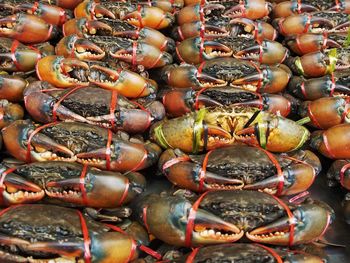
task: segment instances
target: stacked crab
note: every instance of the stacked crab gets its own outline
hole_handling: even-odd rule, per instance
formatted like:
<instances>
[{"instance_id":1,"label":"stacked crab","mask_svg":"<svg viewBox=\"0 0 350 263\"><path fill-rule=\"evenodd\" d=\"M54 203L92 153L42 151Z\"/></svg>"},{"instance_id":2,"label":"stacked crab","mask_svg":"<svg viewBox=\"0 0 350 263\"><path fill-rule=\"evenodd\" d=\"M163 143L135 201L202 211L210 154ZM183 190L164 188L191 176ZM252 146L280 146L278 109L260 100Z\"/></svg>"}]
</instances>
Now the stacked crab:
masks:
<instances>
[{"instance_id":1,"label":"stacked crab","mask_svg":"<svg viewBox=\"0 0 350 263\"><path fill-rule=\"evenodd\" d=\"M0 166L0 203L4 208L0 213L0 262L154 262L158 260L173 262L231 261L244 260L255 262L320 262L320 257L306 253L303 245L321 237L333 219L333 210L323 202L306 198L308 189L321 169L320 159L305 147L309 144L331 159L349 158L348 133L348 110L345 94L349 90L348 69L349 52L341 46L346 40L348 2L337 1L337 6L304 5L300 2L269 3L263 0L189 1L176 0L140 1L77 0L33 1L6 0L0 3L0 43L2 53L0 81L0 106L3 113L0 123L4 144L3 158L6 154L17 159L4 158ZM348 185L350 170L348 161L343 160L333 168L342 185ZM161 195L146 193L146 181L159 181L165 184ZM324 131L311 134L303 125L306 121ZM170 190L163 179L152 174L162 174L174 185ZM301 115L302 121L294 121L286 116ZM337 47L328 52L327 47ZM235 243L241 241L252 244Z\"/></svg>"}]
</instances>

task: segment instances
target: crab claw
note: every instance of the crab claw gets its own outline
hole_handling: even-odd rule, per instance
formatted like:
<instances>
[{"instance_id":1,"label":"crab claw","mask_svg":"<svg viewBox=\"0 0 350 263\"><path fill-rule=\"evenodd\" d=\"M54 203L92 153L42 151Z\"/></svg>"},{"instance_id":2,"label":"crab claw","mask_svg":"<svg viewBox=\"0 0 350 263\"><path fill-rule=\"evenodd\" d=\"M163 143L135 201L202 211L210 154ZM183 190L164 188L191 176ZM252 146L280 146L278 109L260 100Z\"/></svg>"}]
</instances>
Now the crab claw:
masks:
<instances>
[{"instance_id":1,"label":"crab claw","mask_svg":"<svg viewBox=\"0 0 350 263\"><path fill-rule=\"evenodd\" d=\"M18 175L14 172L7 174L3 182L4 186L4 190L2 192L2 201L1 205L6 206L27 203L31 203L36 202L40 200L44 197L45 193L39 186L28 180Z\"/></svg>"},{"instance_id":2,"label":"crab claw","mask_svg":"<svg viewBox=\"0 0 350 263\"><path fill-rule=\"evenodd\" d=\"M220 4L209 4L201 5L200 3L196 3L196 4L186 6L179 11L176 18L177 20L177 24L181 26L182 25L186 23L191 23L196 21L200 21L203 19L202 16L204 13L204 16L212 14L219 12L219 14L225 10L225 6L224 6Z\"/></svg>"},{"instance_id":3,"label":"crab claw","mask_svg":"<svg viewBox=\"0 0 350 263\"><path fill-rule=\"evenodd\" d=\"M340 48L343 46L331 39L326 37L324 34L320 34L304 33L306 34L295 35L289 36L285 38L285 42L290 49L294 52L299 55L303 55L309 53L314 52L325 49L326 48Z\"/></svg>"},{"instance_id":4,"label":"crab claw","mask_svg":"<svg viewBox=\"0 0 350 263\"><path fill-rule=\"evenodd\" d=\"M33 92L26 95L24 99L26 109L30 114L33 119L39 122L48 123L56 120L52 116L53 107L57 100L49 95L42 92ZM69 120L88 123L88 120L67 108L60 103L59 106L55 109L57 118L63 120Z\"/></svg>"},{"instance_id":5,"label":"crab claw","mask_svg":"<svg viewBox=\"0 0 350 263\"><path fill-rule=\"evenodd\" d=\"M245 1L240 1L240 3L232 7L224 12L224 15L228 16L232 18L245 17L243 18L255 19L264 18L262 17L268 16L272 8L271 4L267 2L264 0L243 0Z\"/></svg>"},{"instance_id":6,"label":"crab claw","mask_svg":"<svg viewBox=\"0 0 350 263\"><path fill-rule=\"evenodd\" d=\"M98 46L92 42L84 38L80 37L76 35L71 35L64 37L60 40L56 46L55 51L56 51L56 55L73 58L77 58L81 60L102 60L105 56L105 52Z\"/></svg>"},{"instance_id":7,"label":"crab claw","mask_svg":"<svg viewBox=\"0 0 350 263\"><path fill-rule=\"evenodd\" d=\"M91 244L91 248L90 248L92 260L99 259L103 254L103 260L106 260L106 262L126 262L130 260L134 260L138 258L138 252L135 248L135 241L128 235L122 233L116 232L105 232L102 234L90 234ZM84 258L84 242L63 242L49 241L45 242L41 241L37 241L25 246L29 251L39 251L57 254L67 257Z\"/></svg>"},{"instance_id":8,"label":"crab claw","mask_svg":"<svg viewBox=\"0 0 350 263\"><path fill-rule=\"evenodd\" d=\"M288 152L296 150L303 146L304 143L309 139L310 133L306 128L289 119L266 112L260 112L249 121L249 126L236 132L237 140L245 142L249 144L258 145L272 152Z\"/></svg>"},{"instance_id":9,"label":"crab claw","mask_svg":"<svg viewBox=\"0 0 350 263\"><path fill-rule=\"evenodd\" d=\"M106 208L115 208L127 203L131 200L138 194L142 193L144 191L146 180L140 173L130 173L126 176L115 172L106 171L102 171L92 168L87 168L86 175L82 186L81 179L79 176L69 178L65 178L55 181L51 180L45 184L45 192L49 197L61 200L65 202L91 207ZM83 195L82 188L85 189L85 196Z\"/></svg>"},{"instance_id":10,"label":"crab claw","mask_svg":"<svg viewBox=\"0 0 350 263\"><path fill-rule=\"evenodd\" d=\"M293 15L293 14L308 13L319 11L320 10L316 7L309 4L299 2L299 0L296 4L295 1L283 1L285 2L278 3L273 9L273 16L274 18L287 17Z\"/></svg>"},{"instance_id":11,"label":"crab claw","mask_svg":"<svg viewBox=\"0 0 350 263\"><path fill-rule=\"evenodd\" d=\"M126 38L130 38L132 39L141 41L147 44L155 46L157 48L162 51L173 51L175 48L175 41L172 39L166 36L157 30L151 28L145 27L137 30L116 31L112 33L114 34L112 35L119 37Z\"/></svg>"},{"instance_id":12,"label":"crab claw","mask_svg":"<svg viewBox=\"0 0 350 263\"><path fill-rule=\"evenodd\" d=\"M122 17L120 18L123 20L134 26L139 27L149 27L155 29L162 29L167 27L173 24L174 20L175 20L173 15L169 13L165 12L161 9L156 7L142 6L141 5L140 10L139 10L129 13Z\"/></svg>"},{"instance_id":13,"label":"crab claw","mask_svg":"<svg viewBox=\"0 0 350 263\"><path fill-rule=\"evenodd\" d=\"M176 47L176 52L179 59L187 63L194 64L198 64L206 60L208 60L223 57L230 57L233 53L231 49L227 46L219 42L212 40L206 40L200 37L190 38L183 41Z\"/></svg>"},{"instance_id":14,"label":"crab claw","mask_svg":"<svg viewBox=\"0 0 350 263\"><path fill-rule=\"evenodd\" d=\"M208 171L205 171L204 176L202 174L202 166L198 164L193 163L189 161L184 161L173 165L168 168L165 167L166 163L179 156L184 157L185 155L179 150L168 149L161 154L158 164L158 167L174 185L176 185L182 188L188 189L193 191L204 192L208 190L241 189L243 188L244 184L243 180L226 177L216 173Z\"/></svg>"},{"instance_id":15,"label":"crab claw","mask_svg":"<svg viewBox=\"0 0 350 263\"><path fill-rule=\"evenodd\" d=\"M15 10L14 11L15 13L20 12L24 12L38 16L49 24L60 26L68 19L70 18L70 12L68 12L62 8L55 5L41 3L37 4L31 3L24 3L15 6Z\"/></svg>"},{"instance_id":16,"label":"crab claw","mask_svg":"<svg viewBox=\"0 0 350 263\"><path fill-rule=\"evenodd\" d=\"M138 42L135 44L131 44L127 49L123 49L117 48L113 51L113 47L109 54L113 57L118 59L129 63L135 65L142 65L147 69L161 67L171 64L173 60L171 55L169 53L160 51L159 49L152 45L147 44L142 42Z\"/></svg>"},{"instance_id":17,"label":"crab claw","mask_svg":"<svg viewBox=\"0 0 350 263\"><path fill-rule=\"evenodd\" d=\"M88 77L89 81L94 84L105 89L112 90L117 90L120 94L129 98L135 98L144 97L154 93L157 91L157 84L149 80L142 77L138 74L134 72L127 70L123 70L119 72L113 69L105 67L98 65L92 65L90 68L90 74Z\"/></svg>"},{"instance_id":18,"label":"crab claw","mask_svg":"<svg viewBox=\"0 0 350 263\"><path fill-rule=\"evenodd\" d=\"M109 10L102 5L92 0L86 0L79 4L74 10L74 14L75 18L86 18L92 20L98 19L101 18L105 18L116 19L115 15Z\"/></svg>"},{"instance_id":19,"label":"crab claw","mask_svg":"<svg viewBox=\"0 0 350 263\"><path fill-rule=\"evenodd\" d=\"M249 47L239 51L233 56L242 59L249 60L258 61L263 64L272 64L281 63L289 56L289 52L288 49L278 42L274 41L265 40L261 42L261 44Z\"/></svg>"},{"instance_id":20,"label":"crab claw","mask_svg":"<svg viewBox=\"0 0 350 263\"><path fill-rule=\"evenodd\" d=\"M255 242L277 245L294 245L308 243L321 237L328 227L330 223L330 213L324 208L318 205L310 204L305 204L297 207L293 212L293 218L291 219L286 216L276 221L265 226L259 227L246 234L247 238ZM290 232L290 225L294 223L294 232Z\"/></svg>"},{"instance_id":21,"label":"crab claw","mask_svg":"<svg viewBox=\"0 0 350 263\"><path fill-rule=\"evenodd\" d=\"M88 64L84 62L77 59L71 58L65 58L61 56L48 56L39 60L36 66L36 71L39 79L48 82L54 86L64 88L76 86L88 86L89 84L87 77L89 68Z\"/></svg>"},{"instance_id":22,"label":"crab claw","mask_svg":"<svg viewBox=\"0 0 350 263\"><path fill-rule=\"evenodd\" d=\"M177 67L172 66L166 67L162 69L161 77L169 86L179 88L200 87L198 88L211 87L219 87L226 86L227 82L221 79L208 75L204 73L199 73L197 68L195 66L184 64L186 65L181 65Z\"/></svg>"},{"instance_id":23,"label":"crab claw","mask_svg":"<svg viewBox=\"0 0 350 263\"><path fill-rule=\"evenodd\" d=\"M256 40L260 42L266 39L267 40L275 40L277 37L277 31L270 24L263 21L255 21L245 18L235 18L230 21L230 36L236 36L249 35L247 36L253 35Z\"/></svg>"},{"instance_id":24,"label":"crab claw","mask_svg":"<svg viewBox=\"0 0 350 263\"><path fill-rule=\"evenodd\" d=\"M0 18L0 36L15 39L24 43L32 44L41 43L47 41L56 36L57 32L58 32L56 27L52 25L47 23L40 18L33 15L19 13L17 14Z\"/></svg>"},{"instance_id":25,"label":"crab claw","mask_svg":"<svg viewBox=\"0 0 350 263\"><path fill-rule=\"evenodd\" d=\"M120 141L111 146L111 152L110 170L122 172L137 171L148 167L154 164L158 160L161 150L158 145L151 143L145 144ZM106 156L107 148L98 148L100 149L92 150L87 152L79 153L76 155L78 163L92 165L101 169L106 169L107 164L106 160Z\"/></svg>"},{"instance_id":26,"label":"crab claw","mask_svg":"<svg viewBox=\"0 0 350 263\"><path fill-rule=\"evenodd\" d=\"M139 109L129 109L125 110L121 109L119 112L115 113L113 117L109 114L95 117L87 117L87 120L105 127L112 128L114 127L110 127L112 122L117 123L119 128L126 132L135 134L136 133L145 132L150 125L153 119L148 111L143 110Z\"/></svg>"},{"instance_id":27,"label":"crab claw","mask_svg":"<svg viewBox=\"0 0 350 263\"><path fill-rule=\"evenodd\" d=\"M1 99L0 102L0 129L1 129L7 126L11 123L16 120L23 119L24 113L23 108L18 104L11 103L4 99Z\"/></svg>"},{"instance_id":28,"label":"crab claw","mask_svg":"<svg viewBox=\"0 0 350 263\"><path fill-rule=\"evenodd\" d=\"M314 33L324 32L325 31L333 28L334 26L331 20L321 17L313 16L309 14L303 14L299 15L292 15L285 18L278 18L273 20L272 24L283 36L295 35L309 32Z\"/></svg>"},{"instance_id":29,"label":"crab claw","mask_svg":"<svg viewBox=\"0 0 350 263\"><path fill-rule=\"evenodd\" d=\"M308 77L319 77L323 76L328 73L331 73L336 70L344 70L350 68L350 62L346 54L343 55L341 49L339 55L335 49L325 52L321 52L319 51L306 54L300 57L291 57L287 59L285 63L296 74L302 75Z\"/></svg>"},{"instance_id":30,"label":"crab claw","mask_svg":"<svg viewBox=\"0 0 350 263\"><path fill-rule=\"evenodd\" d=\"M18 102L23 100L23 91L28 84L28 82L24 79L18 76L15 76L9 75L5 72L0 72L0 99L5 99L12 102Z\"/></svg>"},{"instance_id":31,"label":"crab claw","mask_svg":"<svg viewBox=\"0 0 350 263\"><path fill-rule=\"evenodd\" d=\"M317 150L322 154L327 157L333 159L350 159L350 141L349 137L350 127L350 123L345 124L340 124L332 127L327 130L321 131L316 131L312 133L310 143L311 147Z\"/></svg>"},{"instance_id":32,"label":"crab claw","mask_svg":"<svg viewBox=\"0 0 350 263\"><path fill-rule=\"evenodd\" d=\"M211 39L221 37L229 36L230 32L224 28L213 25L203 23L202 21L193 21L195 22L185 23L177 27L176 26L172 32L172 34L173 38L182 41L188 38L201 36L200 35L200 31L204 29L204 35L206 39Z\"/></svg>"},{"instance_id":33,"label":"crab claw","mask_svg":"<svg viewBox=\"0 0 350 263\"><path fill-rule=\"evenodd\" d=\"M30 160L42 161L53 160L68 160L72 161L74 155L72 151L48 137L40 133L34 135L31 141L31 148L29 152L25 143L28 139L29 134L35 130L34 124L29 120L19 120L14 122L9 126L2 130L3 139L7 149L11 155L13 155L16 159L24 161L28 161L28 156Z\"/></svg>"},{"instance_id":34,"label":"crab claw","mask_svg":"<svg viewBox=\"0 0 350 263\"><path fill-rule=\"evenodd\" d=\"M350 88L341 84L337 82L333 83L332 79L332 75L327 75L317 78L305 79L304 77L294 76L293 77L288 85L288 90L294 95L304 100L315 100L320 98L325 97L333 96L333 94L343 94L347 95L350 94Z\"/></svg>"},{"instance_id":35,"label":"crab claw","mask_svg":"<svg viewBox=\"0 0 350 263\"><path fill-rule=\"evenodd\" d=\"M55 2L57 6L61 7L61 8L73 10L78 4L84 1L85 0L56 0ZM50 1L51 0L47 1L50 2Z\"/></svg>"},{"instance_id":36,"label":"crab claw","mask_svg":"<svg viewBox=\"0 0 350 263\"><path fill-rule=\"evenodd\" d=\"M68 36L74 34L75 34L80 37L87 37L93 35L111 35L113 31L112 27L98 20L89 20L85 18L76 19L72 19L66 22L62 27L62 29L64 36Z\"/></svg>"},{"instance_id":37,"label":"crab claw","mask_svg":"<svg viewBox=\"0 0 350 263\"><path fill-rule=\"evenodd\" d=\"M254 85L257 89L253 91L257 91L261 93L277 93L283 91L287 85L291 77L291 73L285 70L280 66L266 66L262 68L261 73L260 72L256 74L249 75L245 77L234 80L231 84L235 86L236 85L242 86L243 89L251 89L251 85Z\"/></svg>"},{"instance_id":38,"label":"crab claw","mask_svg":"<svg viewBox=\"0 0 350 263\"><path fill-rule=\"evenodd\" d=\"M150 233L157 237L159 239L169 244L179 246L198 246L210 244L228 243L238 241L245 233L239 229L234 225L225 221L211 213L202 209L197 209L195 215L192 228L188 231L189 218L190 210L192 206L190 202L183 198L175 196L171 196L159 198L158 196L148 196L143 200L144 202L137 208L140 212L140 217L143 218L140 222L147 225Z\"/></svg>"}]
</instances>

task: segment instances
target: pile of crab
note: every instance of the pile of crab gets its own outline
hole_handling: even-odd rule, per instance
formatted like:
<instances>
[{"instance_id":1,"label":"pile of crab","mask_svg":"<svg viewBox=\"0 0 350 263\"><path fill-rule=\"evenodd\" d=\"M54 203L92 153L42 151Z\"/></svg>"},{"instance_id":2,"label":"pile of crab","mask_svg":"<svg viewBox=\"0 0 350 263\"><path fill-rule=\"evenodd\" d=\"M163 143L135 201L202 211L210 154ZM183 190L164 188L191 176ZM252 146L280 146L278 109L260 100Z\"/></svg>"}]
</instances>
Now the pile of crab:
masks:
<instances>
[{"instance_id":1,"label":"pile of crab","mask_svg":"<svg viewBox=\"0 0 350 263\"><path fill-rule=\"evenodd\" d=\"M250 0L39 0L5 0L0 2L0 125L1 132L0 195L0 262L99 262L103 263L150 262L321 262L328 257L315 243L320 240L334 219L334 211L326 203L311 198L308 191L322 168L318 153L335 160L327 174L330 185L350 189L350 75L349 0L306 0L280 1ZM350 222L350 193L345 196L344 213Z\"/></svg>"}]
</instances>

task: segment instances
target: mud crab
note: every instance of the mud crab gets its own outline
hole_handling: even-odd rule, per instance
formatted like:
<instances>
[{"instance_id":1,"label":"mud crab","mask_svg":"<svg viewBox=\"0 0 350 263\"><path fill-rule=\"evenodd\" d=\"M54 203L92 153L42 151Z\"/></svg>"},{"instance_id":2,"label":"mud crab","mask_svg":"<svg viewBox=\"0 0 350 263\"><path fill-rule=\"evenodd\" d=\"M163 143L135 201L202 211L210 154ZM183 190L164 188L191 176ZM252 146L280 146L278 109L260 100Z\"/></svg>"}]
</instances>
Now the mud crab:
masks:
<instances>
[{"instance_id":1,"label":"mud crab","mask_svg":"<svg viewBox=\"0 0 350 263\"><path fill-rule=\"evenodd\" d=\"M176 258L173 262L178 263L196 263L203 262L207 260L214 260L215 262L219 262L232 261L230 262L239 261L260 263L267 262L293 262L298 263L315 262L322 262L322 258L297 250L284 250L280 248L272 248L264 246L260 244L239 244L235 243L233 244L225 244L208 246L196 249L180 258Z\"/></svg>"},{"instance_id":2,"label":"mud crab","mask_svg":"<svg viewBox=\"0 0 350 263\"><path fill-rule=\"evenodd\" d=\"M254 61L264 64L271 64L282 63L289 55L288 49L278 42L270 40L257 41L252 38L232 37L223 37L212 39L207 39L204 37L197 37L193 38L189 38L181 42L176 48L176 54L181 61L192 64L197 64L209 60L222 57L227 57L232 56L239 59Z\"/></svg>"},{"instance_id":3,"label":"mud crab","mask_svg":"<svg viewBox=\"0 0 350 263\"><path fill-rule=\"evenodd\" d=\"M189 153L197 153L202 151L230 145L238 141L260 146L272 152L286 152L299 149L309 138L309 131L304 127L289 119L284 118L280 116L265 112L253 107L229 106L231 107L215 107L203 109L180 117L155 123L151 128L151 139L156 142L164 148L178 148L183 151Z\"/></svg>"},{"instance_id":4,"label":"mud crab","mask_svg":"<svg viewBox=\"0 0 350 263\"><path fill-rule=\"evenodd\" d=\"M161 97L162 97L162 101L168 115L172 117L179 117L194 110L198 110L203 107L218 106L240 105L241 106L251 106L258 107L265 111L273 113L278 113L285 117L289 115L289 113L294 111L296 105L285 97L277 94L262 94L242 89L230 87L221 87L219 88L213 88L203 89L199 91L195 91L191 89L168 89L163 91Z\"/></svg>"},{"instance_id":5,"label":"mud crab","mask_svg":"<svg viewBox=\"0 0 350 263\"><path fill-rule=\"evenodd\" d=\"M129 63L134 67L140 65L147 69L161 67L172 63L172 57L168 52L163 52L156 47L140 41L132 41L128 39L111 36L95 36L87 38L87 39L79 37L75 35L71 35L61 39L56 48L56 54L61 56L70 57L76 57L85 60L101 60L107 56L110 60L115 60L115 59Z\"/></svg>"},{"instance_id":6,"label":"mud crab","mask_svg":"<svg viewBox=\"0 0 350 263\"><path fill-rule=\"evenodd\" d=\"M236 145L214 150L202 155L187 155L178 150L167 149L161 156L158 165L158 167L172 183L180 187L199 192L203 192L208 190L231 189L237 189L258 190L277 195L290 195L299 193L305 191L310 187L314 180L316 175L321 171L321 164L318 158L310 151L299 151L290 156L285 154L278 155L274 155L260 148L243 145Z\"/></svg>"},{"instance_id":7,"label":"mud crab","mask_svg":"<svg viewBox=\"0 0 350 263\"><path fill-rule=\"evenodd\" d=\"M202 88L215 87L232 86L263 93L277 93L282 91L287 85L292 74L288 68L284 66L259 66L249 61L245 61L234 58L219 58L203 62L198 66L184 64L177 67L173 66L164 67L161 72L161 78L170 86L176 88Z\"/></svg>"},{"instance_id":8,"label":"mud crab","mask_svg":"<svg viewBox=\"0 0 350 263\"><path fill-rule=\"evenodd\" d=\"M35 126L33 122L29 120L20 120L14 122L9 126L2 130L3 138L4 142L9 153L19 160L28 162L37 161L59 160L72 162L76 161L80 163L87 164L98 168L123 172L140 170L150 166L157 162L160 153L160 149L155 143L131 142L126 134L113 134L112 131L104 128L82 123L70 122L56 122L47 124L43 126Z\"/></svg>"},{"instance_id":9,"label":"mud crab","mask_svg":"<svg viewBox=\"0 0 350 263\"><path fill-rule=\"evenodd\" d=\"M33 82L28 86L24 92L25 107L32 117L37 122L47 123L58 120L70 120L98 125L107 128L112 128L114 131L119 130L123 130L129 133L142 133L150 126L153 120L161 120L164 116L164 108L162 104L156 101L146 102L144 108L141 104L139 109L137 103L130 101L120 94L92 86L88 87L79 87L68 89L58 89L46 82Z\"/></svg>"},{"instance_id":10,"label":"mud crab","mask_svg":"<svg viewBox=\"0 0 350 263\"><path fill-rule=\"evenodd\" d=\"M109 18L113 19L117 18L125 21L140 28L145 26L156 29L162 29L167 27L171 25L174 21L174 17L171 13L163 11L163 10L157 7L144 5L142 4L128 2L118 1L101 0L97 3L93 0L85 0L76 7L74 11L75 18L82 18L84 17L92 20L102 18Z\"/></svg>"},{"instance_id":11,"label":"mud crab","mask_svg":"<svg viewBox=\"0 0 350 263\"><path fill-rule=\"evenodd\" d=\"M85 18L81 18L79 19L73 19L68 21L63 25L62 29L65 36L76 34L80 37L84 37L87 38L93 36L112 36L126 38L140 41L145 43L156 47L162 51L172 51L175 47L175 43L173 39L167 37L157 30L147 27L139 28L128 23L124 21L116 19L109 19L89 20Z\"/></svg>"},{"instance_id":12,"label":"mud crab","mask_svg":"<svg viewBox=\"0 0 350 263\"><path fill-rule=\"evenodd\" d=\"M166 243L178 246L194 247L204 245L226 243L230 243L240 240L244 236L250 241L267 244L289 246L311 242L316 239L320 238L327 229L332 219L333 212L326 204L318 202L307 202L300 204L288 204L272 195L260 192L243 190L220 190L204 192L200 197L186 198L178 195L172 196L165 196L151 195L138 202L136 210L139 222L143 224L149 232Z\"/></svg>"},{"instance_id":13,"label":"mud crab","mask_svg":"<svg viewBox=\"0 0 350 263\"><path fill-rule=\"evenodd\" d=\"M49 161L45 162L36 162L9 168L6 163L2 163L0 167L1 175L1 205L4 206L27 203L33 203L42 200L45 196L52 200L57 200L61 201L63 205L68 203L83 206L101 208L116 208L129 202L137 195L144 191L146 182L144 177L140 173L134 172L124 175L117 172L104 171L85 165L75 163L59 161Z\"/></svg>"},{"instance_id":14,"label":"mud crab","mask_svg":"<svg viewBox=\"0 0 350 263\"><path fill-rule=\"evenodd\" d=\"M25 261L40 262L46 261L67 262L127 262L137 258L142 244L139 240L135 240L133 237L117 227L96 222L89 217L74 209L50 205L19 205L0 211L1 232L4 238L2 242L1 254L0 259L4 262L21 262ZM18 231L12 231L15 227Z\"/></svg>"},{"instance_id":15,"label":"mud crab","mask_svg":"<svg viewBox=\"0 0 350 263\"><path fill-rule=\"evenodd\" d=\"M139 74L126 69L120 68L106 67L106 63L90 63L73 58L65 58L62 56L48 56L39 60L36 66L36 72L40 80L48 82L56 87L65 88L80 86L88 86L92 84L96 85L105 89L114 90L118 91L120 94L129 98L134 98L145 97L156 93L157 89L157 85L154 81L144 78Z\"/></svg>"}]
</instances>

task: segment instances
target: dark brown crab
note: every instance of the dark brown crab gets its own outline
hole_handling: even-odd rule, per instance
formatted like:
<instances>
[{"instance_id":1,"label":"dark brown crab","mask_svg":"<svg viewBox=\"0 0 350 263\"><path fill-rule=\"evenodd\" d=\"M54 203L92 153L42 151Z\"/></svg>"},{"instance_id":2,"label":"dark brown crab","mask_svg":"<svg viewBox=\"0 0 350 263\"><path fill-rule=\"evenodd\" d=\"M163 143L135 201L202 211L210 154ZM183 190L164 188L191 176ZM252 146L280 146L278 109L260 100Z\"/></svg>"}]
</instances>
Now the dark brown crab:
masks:
<instances>
[{"instance_id":1,"label":"dark brown crab","mask_svg":"<svg viewBox=\"0 0 350 263\"><path fill-rule=\"evenodd\" d=\"M145 190L146 179L139 173L134 172L124 175L117 172L104 171L91 167L86 167L80 164L76 163L56 161L49 161L45 162L37 162L17 166L13 169L9 168L10 164L5 162L0 165L0 171L4 179L2 187L2 196L0 205L5 206L27 203L33 203L39 201L45 197L50 197L45 201L59 200L61 205L72 204L78 206L84 206L100 208L116 208L129 202Z\"/></svg>"},{"instance_id":2,"label":"dark brown crab","mask_svg":"<svg viewBox=\"0 0 350 263\"><path fill-rule=\"evenodd\" d=\"M182 61L192 64L197 64L207 60L223 57L233 56L233 57L245 60L254 61L264 64L271 64L282 63L289 55L289 50L277 42L269 40L258 41L252 38L233 37L223 37L206 39L206 37L201 37L189 38L183 41L177 46L176 51L178 58Z\"/></svg>"},{"instance_id":3,"label":"dark brown crab","mask_svg":"<svg viewBox=\"0 0 350 263\"><path fill-rule=\"evenodd\" d=\"M161 72L161 77L169 86L177 88L187 88L191 87L196 88L204 88L228 86L238 87L252 91L258 91L262 93L277 93L283 90L286 86L291 76L290 70L284 66L267 66L257 65L252 62L233 58L218 58L203 62L197 66L185 64L178 66L179 67L173 66L164 67Z\"/></svg>"},{"instance_id":4,"label":"dark brown crab","mask_svg":"<svg viewBox=\"0 0 350 263\"><path fill-rule=\"evenodd\" d=\"M137 204L136 212L140 222L144 224L153 235L169 244L188 247L232 242L241 239L245 232L245 237L250 241L261 243L286 246L309 243L322 236L331 222L333 211L325 204L317 201L299 204L288 204L269 194L254 191L240 190L207 191L199 197L191 198L193 202L183 197L184 193L180 192L175 196L160 196L155 195L145 198Z\"/></svg>"},{"instance_id":5,"label":"dark brown crab","mask_svg":"<svg viewBox=\"0 0 350 263\"><path fill-rule=\"evenodd\" d=\"M172 183L180 187L199 192L204 192L209 190L230 189L242 189L263 191L271 194L282 195L290 195L299 193L307 190L312 184L316 175L321 171L321 164L317 156L310 151L299 151L290 156L285 154L278 155L274 155L260 148L243 145L235 145L219 149L214 150L209 153L200 155L186 155L178 150L167 149L161 156L158 165L159 170L163 172Z\"/></svg>"},{"instance_id":6,"label":"dark brown crab","mask_svg":"<svg viewBox=\"0 0 350 263\"><path fill-rule=\"evenodd\" d=\"M2 262L31 262L35 263L44 262L80 262L84 261L95 262L126 262L137 258L139 253L137 247L139 241L134 240L131 235L113 230L113 226L109 226L94 221L90 218L81 214L78 210L56 206L48 205L19 205L1 211L0 221L1 223L0 231L2 236L1 245L0 258Z\"/></svg>"},{"instance_id":7,"label":"dark brown crab","mask_svg":"<svg viewBox=\"0 0 350 263\"><path fill-rule=\"evenodd\" d=\"M156 162L160 153L160 148L154 143L130 142L128 136L121 134L113 134L110 130L83 123L67 122L55 122L39 128L29 120L19 120L2 130L5 145L10 154L20 160L29 162L36 161L60 160L73 162L75 161L104 169L123 172L140 170L150 166Z\"/></svg>"},{"instance_id":8,"label":"dark brown crab","mask_svg":"<svg viewBox=\"0 0 350 263\"><path fill-rule=\"evenodd\" d=\"M123 130L129 133L142 133L149 127L153 120L161 120L164 116L164 108L161 103L153 100L145 101L143 106L137 107L138 103L132 102L118 93L92 86L82 88L58 89L46 82L37 81L30 84L24 91L24 99L26 108L34 120L43 123L48 123L56 120L72 120L86 123L93 124L107 128L111 128L115 131L119 130Z\"/></svg>"}]
</instances>

